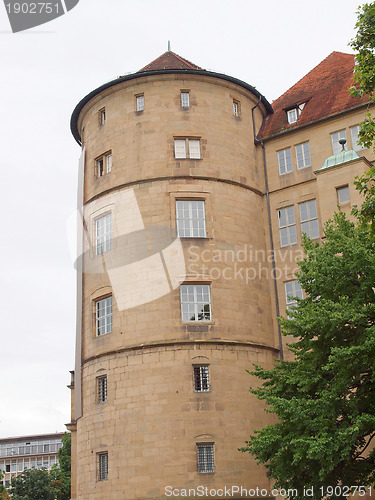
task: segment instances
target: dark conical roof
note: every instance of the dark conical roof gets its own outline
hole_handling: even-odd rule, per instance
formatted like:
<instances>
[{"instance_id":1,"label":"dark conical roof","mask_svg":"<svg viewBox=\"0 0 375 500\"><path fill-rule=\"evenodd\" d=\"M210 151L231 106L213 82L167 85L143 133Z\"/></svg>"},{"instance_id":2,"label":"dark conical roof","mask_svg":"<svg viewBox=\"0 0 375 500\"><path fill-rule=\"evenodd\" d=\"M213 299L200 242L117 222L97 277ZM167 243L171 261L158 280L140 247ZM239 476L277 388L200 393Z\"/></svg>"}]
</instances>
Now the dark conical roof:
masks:
<instances>
[{"instance_id":1,"label":"dark conical roof","mask_svg":"<svg viewBox=\"0 0 375 500\"><path fill-rule=\"evenodd\" d=\"M149 71L172 70L179 69L198 70L202 70L202 68L194 64L171 51L167 51L156 59L138 71L139 72Z\"/></svg>"}]
</instances>

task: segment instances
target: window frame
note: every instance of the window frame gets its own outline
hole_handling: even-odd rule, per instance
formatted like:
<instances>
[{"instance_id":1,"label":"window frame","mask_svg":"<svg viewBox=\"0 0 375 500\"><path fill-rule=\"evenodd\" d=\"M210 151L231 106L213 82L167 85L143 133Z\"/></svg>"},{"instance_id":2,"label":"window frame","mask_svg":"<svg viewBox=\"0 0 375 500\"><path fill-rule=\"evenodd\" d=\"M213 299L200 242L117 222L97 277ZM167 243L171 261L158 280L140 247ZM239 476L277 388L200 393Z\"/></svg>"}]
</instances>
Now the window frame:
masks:
<instances>
[{"instance_id":1,"label":"window frame","mask_svg":"<svg viewBox=\"0 0 375 500\"><path fill-rule=\"evenodd\" d=\"M107 295L109 296L99 298L94 301L95 305L95 331L96 337L101 337L108 334L112 332L113 328L113 304L112 295ZM104 314L99 316L100 308L101 303L104 307ZM100 320L104 320L104 332L101 334L101 328L103 328L100 324ZM111 310L108 312L109 308Z\"/></svg>"},{"instance_id":2,"label":"window frame","mask_svg":"<svg viewBox=\"0 0 375 500\"><path fill-rule=\"evenodd\" d=\"M359 124L358 124L350 127L349 128L352 144L352 149L355 151L361 151L365 149L363 146L358 144L359 130L360 132L361 128Z\"/></svg>"},{"instance_id":3,"label":"window frame","mask_svg":"<svg viewBox=\"0 0 375 500\"><path fill-rule=\"evenodd\" d=\"M279 168L279 175L284 175L292 172L293 170L293 163L292 158L291 147L288 147L277 151L278 164ZM287 159L290 159L290 166L288 163ZM280 160L283 160L284 164L284 166L282 166L282 161ZM282 168L286 169L284 170L286 171L282 172ZM289 156L286 155L289 150Z\"/></svg>"},{"instance_id":4,"label":"window frame","mask_svg":"<svg viewBox=\"0 0 375 500\"><path fill-rule=\"evenodd\" d=\"M233 99L233 111L234 117L239 118L240 116L240 101L236 99Z\"/></svg>"},{"instance_id":5,"label":"window frame","mask_svg":"<svg viewBox=\"0 0 375 500\"><path fill-rule=\"evenodd\" d=\"M98 111L98 115L99 125L100 127L104 126L104 125L106 121L106 111L105 106Z\"/></svg>"},{"instance_id":6,"label":"window frame","mask_svg":"<svg viewBox=\"0 0 375 500\"><path fill-rule=\"evenodd\" d=\"M108 452L100 452L98 453L97 454L97 468L98 466L97 475L97 481L104 481L108 480L109 470L109 461Z\"/></svg>"},{"instance_id":7,"label":"window frame","mask_svg":"<svg viewBox=\"0 0 375 500\"><path fill-rule=\"evenodd\" d=\"M336 192L338 205L350 204L350 191L349 186L347 183L346 185L340 186L336 188ZM342 201L340 199L340 192L342 193L344 189L347 194L348 194L348 199L346 199Z\"/></svg>"},{"instance_id":8,"label":"window frame","mask_svg":"<svg viewBox=\"0 0 375 500\"><path fill-rule=\"evenodd\" d=\"M180 285L181 319L183 323L207 323L212 322L212 308L211 289L211 285L206 283L184 283ZM208 302L203 301L199 301L198 292L199 291L198 287L202 287L202 295L208 292ZM193 302L189 301L183 301L184 294L189 300L189 294L193 294ZM194 319L186 319L186 316L191 317L192 312L194 315ZM199 309L200 305L204 306L200 309ZM208 311L204 309L208 306ZM189 305L194 306L189 308ZM185 304L187 307L183 308ZM204 318L208 315L207 319Z\"/></svg>"},{"instance_id":9,"label":"window frame","mask_svg":"<svg viewBox=\"0 0 375 500\"><path fill-rule=\"evenodd\" d=\"M347 138L346 129L342 129L337 131L330 134L331 136L332 150L334 156L342 151L342 146L339 142L340 139L344 139L347 141ZM344 145L344 150L347 151L348 149L348 143L346 142ZM335 137L335 136L337 136L337 141Z\"/></svg>"},{"instance_id":10,"label":"window frame","mask_svg":"<svg viewBox=\"0 0 375 500\"><path fill-rule=\"evenodd\" d=\"M190 107L190 91L188 90L181 90L180 93L180 102L181 108L185 109L189 109ZM186 101L183 96L187 96L187 97Z\"/></svg>"},{"instance_id":11,"label":"window frame","mask_svg":"<svg viewBox=\"0 0 375 500\"><path fill-rule=\"evenodd\" d=\"M135 95L136 107L136 112L139 113L143 112L145 108L145 104L144 93L140 93Z\"/></svg>"},{"instance_id":12,"label":"window frame","mask_svg":"<svg viewBox=\"0 0 375 500\"><path fill-rule=\"evenodd\" d=\"M288 124L293 124L297 122L299 117L298 110L297 106L296 108L295 106L294 108L287 110L287 118Z\"/></svg>"},{"instance_id":13,"label":"window frame","mask_svg":"<svg viewBox=\"0 0 375 500\"><path fill-rule=\"evenodd\" d=\"M198 160L202 159L201 144L201 138L197 137L174 137L174 158L177 160L189 159L192 160ZM199 156L190 156L196 153L192 153L192 147L194 142L198 143ZM184 156L181 156L176 147L178 142L180 146L185 142L184 151Z\"/></svg>"},{"instance_id":14,"label":"window frame","mask_svg":"<svg viewBox=\"0 0 375 500\"><path fill-rule=\"evenodd\" d=\"M206 217L206 204L204 199L202 200L193 198L195 199L176 199L175 202L176 222L177 236L180 238L207 238ZM194 217L194 203L203 203L203 218L198 217ZM179 219L179 213L180 211L178 205L181 204L188 204L189 218L181 217ZM194 230L198 230L198 233L202 232L204 234L194 234ZM198 226L196 229L194 226L194 222L198 222ZM184 223L188 222L188 227L183 227ZM183 214L187 208L183 208L182 210ZM187 229L189 234L185 234ZM197 211L199 215L199 207Z\"/></svg>"},{"instance_id":15,"label":"window frame","mask_svg":"<svg viewBox=\"0 0 375 500\"><path fill-rule=\"evenodd\" d=\"M279 230L279 235L280 247L282 248L290 246L297 244L297 227L296 222L294 205L288 205L288 206L277 209L278 224ZM290 223L288 209L292 208L293 212L293 223ZM282 219L281 214L285 210L285 216L286 224L281 226L280 224ZM283 245L283 234L286 234L288 243ZM293 231L291 234L291 228L294 227L294 242L292 239Z\"/></svg>"},{"instance_id":16,"label":"window frame","mask_svg":"<svg viewBox=\"0 0 375 500\"><path fill-rule=\"evenodd\" d=\"M211 474L215 473L215 454L214 445L213 441L208 443L196 443L197 463L197 472L200 474ZM210 457L206 451L206 450L210 450ZM203 454L200 453L200 450L204 450ZM203 458L203 460L200 459Z\"/></svg>"},{"instance_id":17,"label":"window frame","mask_svg":"<svg viewBox=\"0 0 375 500\"><path fill-rule=\"evenodd\" d=\"M107 402L108 398L108 384L107 375L103 375L96 377L96 395L97 403L99 404L103 404Z\"/></svg>"},{"instance_id":18,"label":"window frame","mask_svg":"<svg viewBox=\"0 0 375 500\"><path fill-rule=\"evenodd\" d=\"M300 170L311 166L311 155L309 141L305 141L305 142L295 145L295 152L296 158L297 170ZM297 148L301 148L299 153ZM306 154L306 150L307 148L307 152ZM299 159L300 157L301 161Z\"/></svg>"},{"instance_id":19,"label":"window frame","mask_svg":"<svg viewBox=\"0 0 375 500\"><path fill-rule=\"evenodd\" d=\"M112 170L112 151L107 151L109 152L104 153L96 158L95 159L95 174L97 179L98 179L111 172Z\"/></svg>"},{"instance_id":20,"label":"window frame","mask_svg":"<svg viewBox=\"0 0 375 500\"><path fill-rule=\"evenodd\" d=\"M94 219L95 230L94 228L95 236L95 255L97 256L107 252L111 250L112 246L112 215L111 211L101 215ZM103 234L99 234L99 228L98 226L101 221L105 222L104 226L104 230ZM109 220L109 224L105 223L108 218Z\"/></svg>"},{"instance_id":21,"label":"window frame","mask_svg":"<svg viewBox=\"0 0 375 500\"><path fill-rule=\"evenodd\" d=\"M312 199L304 202L299 203L299 211L300 221L301 233L307 235L311 239L316 239L320 238L319 218L318 215L316 199ZM302 220L302 216L301 209L302 205L306 205L307 209L306 211L308 216L307 219ZM314 202L316 217L311 217L310 208L312 202ZM317 221L316 224L318 235L313 237L311 235L312 231L312 227L315 225L314 221ZM303 230L303 225L305 225L308 224L309 231L307 232Z\"/></svg>"},{"instance_id":22,"label":"window frame","mask_svg":"<svg viewBox=\"0 0 375 500\"><path fill-rule=\"evenodd\" d=\"M193 366L193 378L194 392L199 393L203 393L210 392L211 388L210 385L210 381L209 364L197 364Z\"/></svg>"}]
</instances>

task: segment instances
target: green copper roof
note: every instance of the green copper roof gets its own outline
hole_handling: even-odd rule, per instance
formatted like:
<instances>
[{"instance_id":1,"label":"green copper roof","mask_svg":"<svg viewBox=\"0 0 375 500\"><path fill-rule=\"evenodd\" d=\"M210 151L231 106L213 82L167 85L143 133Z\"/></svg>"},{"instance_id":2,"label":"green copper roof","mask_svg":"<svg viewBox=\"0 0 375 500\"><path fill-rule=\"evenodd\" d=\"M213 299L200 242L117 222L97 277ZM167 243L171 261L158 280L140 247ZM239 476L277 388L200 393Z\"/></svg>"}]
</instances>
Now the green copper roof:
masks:
<instances>
[{"instance_id":1,"label":"green copper roof","mask_svg":"<svg viewBox=\"0 0 375 500\"><path fill-rule=\"evenodd\" d=\"M329 168L335 166L351 161L351 160L359 158L359 155L353 150L349 150L347 151L341 151L337 154L329 157L325 160L323 166L317 171L321 171Z\"/></svg>"}]
</instances>

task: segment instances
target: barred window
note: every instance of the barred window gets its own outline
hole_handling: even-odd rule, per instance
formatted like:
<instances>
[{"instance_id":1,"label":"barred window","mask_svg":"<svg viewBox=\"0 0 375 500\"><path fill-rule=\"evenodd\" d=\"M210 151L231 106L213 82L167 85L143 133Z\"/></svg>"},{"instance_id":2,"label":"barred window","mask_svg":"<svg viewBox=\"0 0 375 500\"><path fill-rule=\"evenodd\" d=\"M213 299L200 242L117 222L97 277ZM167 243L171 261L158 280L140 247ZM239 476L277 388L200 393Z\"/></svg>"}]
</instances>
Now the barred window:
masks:
<instances>
[{"instance_id":1,"label":"barred window","mask_svg":"<svg viewBox=\"0 0 375 500\"><path fill-rule=\"evenodd\" d=\"M98 456L98 481L103 481L108 480L108 452L104 452L106 453L99 453Z\"/></svg>"},{"instance_id":2,"label":"barred window","mask_svg":"<svg viewBox=\"0 0 375 500\"><path fill-rule=\"evenodd\" d=\"M214 444L197 444L197 455L198 469L198 473L214 473Z\"/></svg>"},{"instance_id":3,"label":"barred window","mask_svg":"<svg viewBox=\"0 0 375 500\"><path fill-rule=\"evenodd\" d=\"M98 403L105 403L107 400L107 375L103 376L97 377L97 399Z\"/></svg>"},{"instance_id":4,"label":"barred window","mask_svg":"<svg viewBox=\"0 0 375 500\"><path fill-rule=\"evenodd\" d=\"M112 330L112 296L96 301L96 335L99 336L110 333Z\"/></svg>"},{"instance_id":5,"label":"barred window","mask_svg":"<svg viewBox=\"0 0 375 500\"><path fill-rule=\"evenodd\" d=\"M193 367L194 369L194 383L195 391L198 392L208 392L209 390L209 369L208 365L198 365Z\"/></svg>"},{"instance_id":6,"label":"barred window","mask_svg":"<svg viewBox=\"0 0 375 500\"><path fill-rule=\"evenodd\" d=\"M200 285L181 285L180 289L181 295L181 301L182 321L190 322L191 321L211 321L211 312L210 289L210 285Z\"/></svg>"}]
</instances>

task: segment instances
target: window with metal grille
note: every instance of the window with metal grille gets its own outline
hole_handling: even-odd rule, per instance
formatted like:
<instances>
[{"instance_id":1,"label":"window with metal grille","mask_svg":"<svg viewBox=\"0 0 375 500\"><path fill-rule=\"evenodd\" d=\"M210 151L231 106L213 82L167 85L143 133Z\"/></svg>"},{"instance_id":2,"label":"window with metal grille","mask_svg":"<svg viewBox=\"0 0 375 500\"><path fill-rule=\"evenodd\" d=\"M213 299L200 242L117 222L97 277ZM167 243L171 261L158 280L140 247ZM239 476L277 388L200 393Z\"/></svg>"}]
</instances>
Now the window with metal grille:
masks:
<instances>
[{"instance_id":1,"label":"window with metal grille","mask_svg":"<svg viewBox=\"0 0 375 500\"><path fill-rule=\"evenodd\" d=\"M143 94L141 95L136 96L136 110L137 112L145 110L144 109L144 96Z\"/></svg>"},{"instance_id":2,"label":"window with metal grille","mask_svg":"<svg viewBox=\"0 0 375 500\"><path fill-rule=\"evenodd\" d=\"M174 151L176 159L201 159L200 146L200 139L194 139L182 138L180 139L174 139Z\"/></svg>"},{"instance_id":3,"label":"window with metal grille","mask_svg":"<svg viewBox=\"0 0 375 500\"><path fill-rule=\"evenodd\" d=\"M99 336L110 333L112 330L112 296L96 301L96 335Z\"/></svg>"},{"instance_id":4,"label":"window with metal grille","mask_svg":"<svg viewBox=\"0 0 375 500\"><path fill-rule=\"evenodd\" d=\"M190 96L189 92L185 91L181 91L181 106L184 108L189 108L190 106Z\"/></svg>"},{"instance_id":5,"label":"window with metal grille","mask_svg":"<svg viewBox=\"0 0 375 500\"><path fill-rule=\"evenodd\" d=\"M97 377L97 397L98 403L105 403L107 400L107 376L105 375L103 376Z\"/></svg>"},{"instance_id":6,"label":"window with metal grille","mask_svg":"<svg viewBox=\"0 0 375 500\"><path fill-rule=\"evenodd\" d=\"M303 233L307 234L308 237L312 239L319 238L319 226L317 212L316 204L316 200L311 200L306 202L299 205L300 211L300 215L301 229Z\"/></svg>"},{"instance_id":7,"label":"window with metal grille","mask_svg":"<svg viewBox=\"0 0 375 500\"><path fill-rule=\"evenodd\" d=\"M279 228L280 242L281 247L292 245L297 243L296 225L295 220L294 210L294 206L292 205L279 210L278 211Z\"/></svg>"},{"instance_id":8,"label":"window with metal grille","mask_svg":"<svg viewBox=\"0 0 375 500\"><path fill-rule=\"evenodd\" d=\"M288 173L292 171L292 161L291 148L287 148L285 149L277 152L279 168L279 174L282 175Z\"/></svg>"},{"instance_id":9,"label":"window with metal grille","mask_svg":"<svg viewBox=\"0 0 375 500\"><path fill-rule=\"evenodd\" d=\"M181 301L182 321L190 322L199 321L211 321L211 312L210 289L210 285L181 285L180 289L181 297Z\"/></svg>"},{"instance_id":10,"label":"window with metal grille","mask_svg":"<svg viewBox=\"0 0 375 500\"><path fill-rule=\"evenodd\" d=\"M108 480L108 453L106 452L104 453L99 453L98 456L98 481L103 481Z\"/></svg>"},{"instance_id":11,"label":"window with metal grille","mask_svg":"<svg viewBox=\"0 0 375 500\"><path fill-rule=\"evenodd\" d=\"M111 214L107 214L95 220L95 226L96 251L96 255L99 255L108 251L111 250L111 244L112 236L111 238L112 228L112 219Z\"/></svg>"},{"instance_id":12,"label":"window with metal grille","mask_svg":"<svg viewBox=\"0 0 375 500\"><path fill-rule=\"evenodd\" d=\"M199 237L206 238L206 233L205 206L205 201L201 200L176 200L176 212L177 232L179 237Z\"/></svg>"},{"instance_id":13,"label":"window with metal grille","mask_svg":"<svg viewBox=\"0 0 375 500\"><path fill-rule=\"evenodd\" d=\"M194 373L194 387L196 392L208 392L209 390L209 366L207 365L197 365L193 367Z\"/></svg>"},{"instance_id":14,"label":"window with metal grille","mask_svg":"<svg viewBox=\"0 0 375 500\"><path fill-rule=\"evenodd\" d=\"M214 444L197 444L197 455L198 469L198 473L214 473Z\"/></svg>"},{"instance_id":15,"label":"window with metal grille","mask_svg":"<svg viewBox=\"0 0 375 500\"><path fill-rule=\"evenodd\" d=\"M311 160L309 142L306 142L295 146L296 157L297 163L297 168L300 169L310 166L311 166Z\"/></svg>"}]
</instances>

